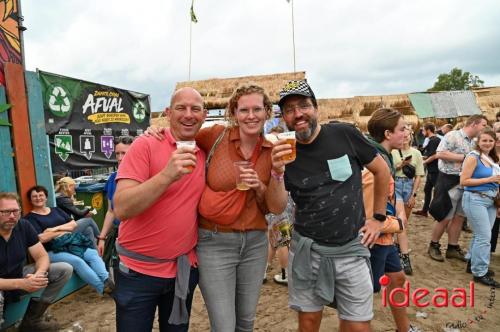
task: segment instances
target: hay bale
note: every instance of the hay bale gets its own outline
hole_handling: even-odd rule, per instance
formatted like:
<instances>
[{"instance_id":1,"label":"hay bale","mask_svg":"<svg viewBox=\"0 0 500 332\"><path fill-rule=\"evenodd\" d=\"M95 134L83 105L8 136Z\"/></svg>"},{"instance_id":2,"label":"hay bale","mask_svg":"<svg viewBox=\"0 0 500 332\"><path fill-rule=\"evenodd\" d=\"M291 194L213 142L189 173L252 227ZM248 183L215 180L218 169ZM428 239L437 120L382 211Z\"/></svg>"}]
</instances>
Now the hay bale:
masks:
<instances>
[{"instance_id":1,"label":"hay bale","mask_svg":"<svg viewBox=\"0 0 500 332\"><path fill-rule=\"evenodd\" d=\"M232 93L239 85L247 83L254 83L264 88L268 94L272 102L276 104L279 100L279 92L288 81L293 80L305 79L305 72L284 73L265 75L251 76L228 78L223 79L215 78L205 80L177 82L175 90L184 87L192 87L203 93L205 104L208 109L221 109L226 107L228 100Z\"/></svg>"}]
</instances>

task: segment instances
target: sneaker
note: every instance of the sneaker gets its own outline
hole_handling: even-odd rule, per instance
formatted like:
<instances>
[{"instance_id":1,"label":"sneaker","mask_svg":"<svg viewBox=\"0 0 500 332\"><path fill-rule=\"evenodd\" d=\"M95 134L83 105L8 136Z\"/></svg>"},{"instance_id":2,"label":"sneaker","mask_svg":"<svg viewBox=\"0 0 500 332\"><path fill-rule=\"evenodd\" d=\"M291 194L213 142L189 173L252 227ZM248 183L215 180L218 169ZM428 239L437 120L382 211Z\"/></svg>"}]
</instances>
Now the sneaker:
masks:
<instances>
[{"instance_id":1,"label":"sneaker","mask_svg":"<svg viewBox=\"0 0 500 332\"><path fill-rule=\"evenodd\" d=\"M412 275L413 272L409 256L409 254L400 254L400 261L403 268L405 274L408 275Z\"/></svg>"},{"instance_id":2,"label":"sneaker","mask_svg":"<svg viewBox=\"0 0 500 332\"><path fill-rule=\"evenodd\" d=\"M268 264L266 264L266 267L263 278L263 284L267 282L267 273L271 270L271 266Z\"/></svg>"},{"instance_id":3,"label":"sneaker","mask_svg":"<svg viewBox=\"0 0 500 332\"><path fill-rule=\"evenodd\" d=\"M273 279L274 279L275 282L279 284L286 285L288 284L288 280L286 275L285 274L284 279L282 274L276 274Z\"/></svg>"},{"instance_id":4,"label":"sneaker","mask_svg":"<svg viewBox=\"0 0 500 332\"><path fill-rule=\"evenodd\" d=\"M415 211L412 213L418 216L427 217L428 217L428 212L423 210L417 210L419 211Z\"/></svg>"},{"instance_id":5,"label":"sneaker","mask_svg":"<svg viewBox=\"0 0 500 332\"><path fill-rule=\"evenodd\" d=\"M499 283L492 278L492 277L485 274L484 276L480 277L478 277L474 276L473 278L474 282L477 282L487 286L496 288L500 288L500 283Z\"/></svg>"},{"instance_id":6,"label":"sneaker","mask_svg":"<svg viewBox=\"0 0 500 332\"><path fill-rule=\"evenodd\" d=\"M465 262L468 260L465 257L465 252L458 246L457 246L454 248L447 247L449 248L446 251L446 256L444 256L448 259L452 259L453 258L458 259Z\"/></svg>"},{"instance_id":7,"label":"sneaker","mask_svg":"<svg viewBox=\"0 0 500 332\"><path fill-rule=\"evenodd\" d=\"M437 244L431 243L429 246L428 250L428 254L429 254L431 258L437 261L443 262L444 260L443 256L442 256L439 243Z\"/></svg>"},{"instance_id":8,"label":"sneaker","mask_svg":"<svg viewBox=\"0 0 500 332\"><path fill-rule=\"evenodd\" d=\"M115 284L111 278L108 278L104 283L104 293L111 294L115 288Z\"/></svg>"},{"instance_id":9,"label":"sneaker","mask_svg":"<svg viewBox=\"0 0 500 332\"><path fill-rule=\"evenodd\" d=\"M471 268L471 262L472 261L468 260L466 269L466 273L472 274L470 273L472 273ZM488 276L493 277L495 274L495 272L489 269L488 270L486 274Z\"/></svg>"},{"instance_id":10,"label":"sneaker","mask_svg":"<svg viewBox=\"0 0 500 332\"><path fill-rule=\"evenodd\" d=\"M408 328L408 332L422 332L421 330L414 326L410 325L409 330ZM397 328L396 331L397 332L398 332Z\"/></svg>"}]
</instances>

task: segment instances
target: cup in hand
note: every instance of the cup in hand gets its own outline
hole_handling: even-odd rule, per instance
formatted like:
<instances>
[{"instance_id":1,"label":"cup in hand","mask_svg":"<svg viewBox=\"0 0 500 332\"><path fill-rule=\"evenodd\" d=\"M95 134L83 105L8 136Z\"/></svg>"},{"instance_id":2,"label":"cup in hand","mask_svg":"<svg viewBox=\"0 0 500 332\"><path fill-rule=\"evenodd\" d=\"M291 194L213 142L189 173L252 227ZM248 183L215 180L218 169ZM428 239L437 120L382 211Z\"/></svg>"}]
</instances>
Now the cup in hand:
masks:
<instances>
[{"instance_id":1,"label":"cup in hand","mask_svg":"<svg viewBox=\"0 0 500 332\"><path fill-rule=\"evenodd\" d=\"M245 170L254 168L253 167L253 163L249 161L236 161L238 162L234 162L234 165L236 173L236 188L239 190L249 190L250 188L247 183L246 184L242 178L241 180L241 175Z\"/></svg>"},{"instance_id":2,"label":"cup in hand","mask_svg":"<svg viewBox=\"0 0 500 332\"><path fill-rule=\"evenodd\" d=\"M190 152L194 154L196 145L196 142L194 141L176 141L177 150L178 149L184 147L185 147L189 148ZM190 174L194 169L194 166L190 166L192 165L185 167L189 170Z\"/></svg>"},{"instance_id":3,"label":"cup in hand","mask_svg":"<svg viewBox=\"0 0 500 332\"><path fill-rule=\"evenodd\" d=\"M278 139L281 140L286 140L286 143L291 145L292 147L292 152L289 154L283 156L282 159L285 161L292 161L296 159L296 142L295 131L287 131L289 132L279 133L278 135Z\"/></svg>"}]
</instances>

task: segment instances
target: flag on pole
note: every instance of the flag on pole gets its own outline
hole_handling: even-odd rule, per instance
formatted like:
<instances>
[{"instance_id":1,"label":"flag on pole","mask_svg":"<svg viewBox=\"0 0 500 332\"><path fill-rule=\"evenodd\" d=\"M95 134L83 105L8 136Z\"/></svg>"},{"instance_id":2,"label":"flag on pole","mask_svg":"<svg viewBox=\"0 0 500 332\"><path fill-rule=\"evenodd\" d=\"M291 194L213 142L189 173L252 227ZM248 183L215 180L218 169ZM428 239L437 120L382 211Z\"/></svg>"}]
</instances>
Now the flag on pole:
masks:
<instances>
[{"instance_id":1,"label":"flag on pole","mask_svg":"<svg viewBox=\"0 0 500 332\"><path fill-rule=\"evenodd\" d=\"M198 23L198 20L195 14L193 6L194 4L194 0L192 0L191 8L190 9L191 21L194 23Z\"/></svg>"}]
</instances>

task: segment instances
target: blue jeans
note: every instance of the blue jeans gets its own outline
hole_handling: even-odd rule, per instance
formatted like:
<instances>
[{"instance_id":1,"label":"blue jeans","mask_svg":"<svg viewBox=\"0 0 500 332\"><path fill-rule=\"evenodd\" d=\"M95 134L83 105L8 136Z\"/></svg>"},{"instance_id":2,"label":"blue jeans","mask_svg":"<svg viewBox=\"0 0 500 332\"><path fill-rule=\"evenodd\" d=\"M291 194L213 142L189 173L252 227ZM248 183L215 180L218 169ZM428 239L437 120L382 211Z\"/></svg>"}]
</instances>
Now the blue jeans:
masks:
<instances>
[{"instance_id":1,"label":"blue jeans","mask_svg":"<svg viewBox=\"0 0 500 332\"><path fill-rule=\"evenodd\" d=\"M116 330L119 332L148 332L152 331L156 308L158 307L158 315L160 331L166 331L170 332L177 331L188 331L189 323L178 325L172 325L168 323L173 304L175 292L175 278L163 278L150 276L131 270L125 272L119 269L116 278L116 287L113 295L116 306ZM186 303L188 313L190 315L193 296L194 291L198 282L198 269L191 267L189 286Z\"/></svg>"},{"instance_id":2,"label":"blue jeans","mask_svg":"<svg viewBox=\"0 0 500 332\"><path fill-rule=\"evenodd\" d=\"M83 259L78 256L65 252L61 252L55 253L51 251L48 252L51 263L58 262L64 262L68 263L72 266L74 271L84 281L94 288L98 293L102 294L104 289L104 282L108 279L109 275L101 258L98 254L97 250L89 248L84 252Z\"/></svg>"},{"instance_id":3,"label":"blue jeans","mask_svg":"<svg viewBox=\"0 0 500 332\"><path fill-rule=\"evenodd\" d=\"M396 200L399 201L403 201L404 203L408 202L411 197L411 195L413 188L414 183L414 179L410 179L406 177L396 177L395 182L395 192Z\"/></svg>"},{"instance_id":4,"label":"blue jeans","mask_svg":"<svg viewBox=\"0 0 500 332\"><path fill-rule=\"evenodd\" d=\"M463 208L469 223L473 230L473 234L470 244L471 269L473 275L479 277L483 276L487 273L490 262L491 234L492 229L496 216L496 210L493 199L474 193L468 191L464 191L462 202ZM496 191L486 191L483 193L491 197L496 197Z\"/></svg>"},{"instance_id":5,"label":"blue jeans","mask_svg":"<svg viewBox=\"0 0 500 332\"><path fill-rule=\"evenodd\" d=\"M222 332L253 331L256 309L266 266L268 245L266 231L254 231L227 233L216 232L199 228L197 252L200 274L200 287L207 309L212 331Z\"/></svg>"}]
</instances>

